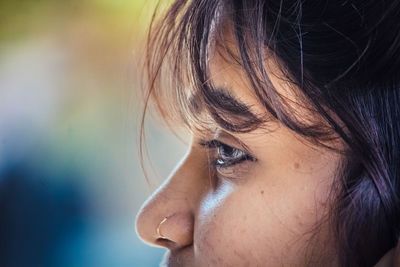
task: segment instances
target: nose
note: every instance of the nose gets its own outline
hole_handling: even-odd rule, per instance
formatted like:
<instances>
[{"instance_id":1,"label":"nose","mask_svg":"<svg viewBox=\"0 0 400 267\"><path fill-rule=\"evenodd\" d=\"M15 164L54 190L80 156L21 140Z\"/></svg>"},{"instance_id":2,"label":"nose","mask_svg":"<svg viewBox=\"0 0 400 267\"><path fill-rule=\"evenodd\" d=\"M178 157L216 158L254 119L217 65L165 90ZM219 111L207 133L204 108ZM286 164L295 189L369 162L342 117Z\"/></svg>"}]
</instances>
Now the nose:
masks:
<instances>
[{"instance_id":1,"label":"nose","mask_svg":"<svg viewBox=\"0 0 400 267\"><path fill-rule=\"evenodd\" d=\"M170 249L176 249L191 245L193 241L195 214L202 192L207 180L201 177L208 174L206 164L200 159L201 155L192 149L184 158L161 187L156 190L148 200L144 203L137 216L136 223L136 230L139 236L143 241L152 245L161 246Z\"/></svg>"}]
</instances>

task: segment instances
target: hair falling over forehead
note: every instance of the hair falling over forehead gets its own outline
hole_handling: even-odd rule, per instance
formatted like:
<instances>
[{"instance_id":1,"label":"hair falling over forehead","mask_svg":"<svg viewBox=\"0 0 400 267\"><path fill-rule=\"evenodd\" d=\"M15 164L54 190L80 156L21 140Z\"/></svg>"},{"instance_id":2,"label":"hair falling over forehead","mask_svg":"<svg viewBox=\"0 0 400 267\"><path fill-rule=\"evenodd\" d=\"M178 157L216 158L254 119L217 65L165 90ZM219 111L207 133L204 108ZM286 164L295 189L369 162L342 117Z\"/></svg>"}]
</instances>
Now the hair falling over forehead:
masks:
<instances>
[{"instance_id":1,"label":"hair falling over forehead","mask_svg":"<svg viewBox=\"0 0 400 267\"><path fill-rule=\"evenodd\" d=\"M331 210L341 266L373 266L385 252L396 245L400 224L399 196L400 188L400 27L398 20L400 13L400 1L352 0L335 1L281 0L244 0L238 1L176 0L161 17L155 12L149 33L146 61L148 87L145 104L151 101L164 119L170 124L178 119L191 129L207 126L210 122L210 118L222 128L233 132L248 132L260 127L268 120L276 120L296 133L317 144L324 145L333 138L340 138L347 147L345 168L338 181L338 190L335 203ZM225 59L240 66L268 116L250 113L218 92L210 80L209 57L219 51L224 51ZM308 108L318 119L311 122L298 116L296 106L283 96L273 87L265 63L268 56L278 63L283 77L291 86L298 104ZM227 32L231 37L232 46L225 45Z\"/></svg>"}]
</instances>

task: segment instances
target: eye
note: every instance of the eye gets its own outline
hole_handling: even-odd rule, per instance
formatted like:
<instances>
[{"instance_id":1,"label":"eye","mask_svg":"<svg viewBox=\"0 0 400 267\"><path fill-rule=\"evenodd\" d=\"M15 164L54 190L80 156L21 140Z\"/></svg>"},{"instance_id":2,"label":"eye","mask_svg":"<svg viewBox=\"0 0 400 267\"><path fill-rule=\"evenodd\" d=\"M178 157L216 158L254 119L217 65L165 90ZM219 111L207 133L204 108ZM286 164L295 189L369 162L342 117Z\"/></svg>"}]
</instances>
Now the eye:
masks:
<instances>
[{"instance_id":1,"label":"eye","mask_svg":"<svg viewBox=\"0 0 400 267\"><path fill-rule=\"evenodd\" d=\"M244 151L226 144L214 139L214 140L199 143L200 145L211 149L215 149L215 156L211 162L217 169L220 169L232 167L245 161L255 161L254 157L245 152Z\"/></svg>"}]
</instances>

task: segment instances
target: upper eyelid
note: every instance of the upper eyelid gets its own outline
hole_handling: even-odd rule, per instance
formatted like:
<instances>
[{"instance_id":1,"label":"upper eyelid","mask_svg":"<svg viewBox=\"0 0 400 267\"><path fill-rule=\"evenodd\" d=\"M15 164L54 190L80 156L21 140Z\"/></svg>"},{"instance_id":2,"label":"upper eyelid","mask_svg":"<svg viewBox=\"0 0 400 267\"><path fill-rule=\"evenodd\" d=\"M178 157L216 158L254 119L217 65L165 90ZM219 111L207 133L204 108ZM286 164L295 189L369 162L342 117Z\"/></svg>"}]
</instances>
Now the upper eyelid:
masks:
<instances>
[{"instance_id":1,"label":"upper eyelid","mask_svg":"<svg viewBox=\"0 0 400 267\"><path fill-rule=\"evenodd\" d=\"M226 146L242 151L247 154L247 152L242 150L242 149L236 147L225 143L216 139L213 139L209 141L205 141L203 140L199 141L199 145L204 146L202 147L212 148L216 148L220 146Z\"/></svg>"},{"instance_id":2,"label":"upper eyelid","mask_svg":"<svg viewBox=\"0 0 400 267\"><path fill-rule=\"evenodd\" d=\"M235 134L227 131L218 127L214 128L216 129L205 129L201 132L197 132L194 134L198 137L194 139L199 140L198 144L208 142L210 139L218 141L223 144L242 151L250 155L254 155L254 154L250 147L247 146L239 137L235 136Z\"/></svg>"},{"instance_id":3,"label":"upper eyelid","mask_svg":"<svg viewBox=\"0 0 400 267\"><path fill-rule=\"evenodd\" d=\"M211 148L216 148L219 146L224 145L240 151L241 151L247 156L253 159L251 160L254 161L258 161L257 158L252 155L252 154L245 150L225 143L216 139L213 139L209 141L205 141L203 140L199 141L199 145L204 147Z\"/></svg>"},{"instance_id":4,"label":"upper eyelid","mask_svg":"<svg viewBox=\"0 0 400 267\"><path fill-rule=\"evenodd\" d=\"M215 139L219 140L220 138L228 140L233 140L231 141L238 144L238 146L230 145L229 143L221 142L224 144L240 150L241 150L247 154L251 155L255 155L254 154L251 150L241 139L230 133L223 130L218 130L220 131L217 131L214 139Z\"/></svg>"}]
</instances>

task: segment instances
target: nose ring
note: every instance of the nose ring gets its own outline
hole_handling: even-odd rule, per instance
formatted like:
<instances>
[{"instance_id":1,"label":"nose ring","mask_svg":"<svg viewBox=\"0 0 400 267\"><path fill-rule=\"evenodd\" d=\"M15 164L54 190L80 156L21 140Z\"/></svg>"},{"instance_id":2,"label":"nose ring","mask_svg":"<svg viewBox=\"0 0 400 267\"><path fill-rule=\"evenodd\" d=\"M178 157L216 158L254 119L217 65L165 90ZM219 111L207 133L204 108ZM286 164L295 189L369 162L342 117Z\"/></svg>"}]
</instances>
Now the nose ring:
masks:
<instances>
[{"instance_id":1,"label":"nose ring","mask_svg":"<svg viewBox=\"0 0 400 267\"><path fill-rule=\"evenodd\" d=\"M164 217L163 219L159 224L156 230L157 234L159 237L159 238L166 239L168 239L164 236L163 236L160 230L161 225L165 222L167 221L168 217Z\"/></svg>"}]
</instances>

